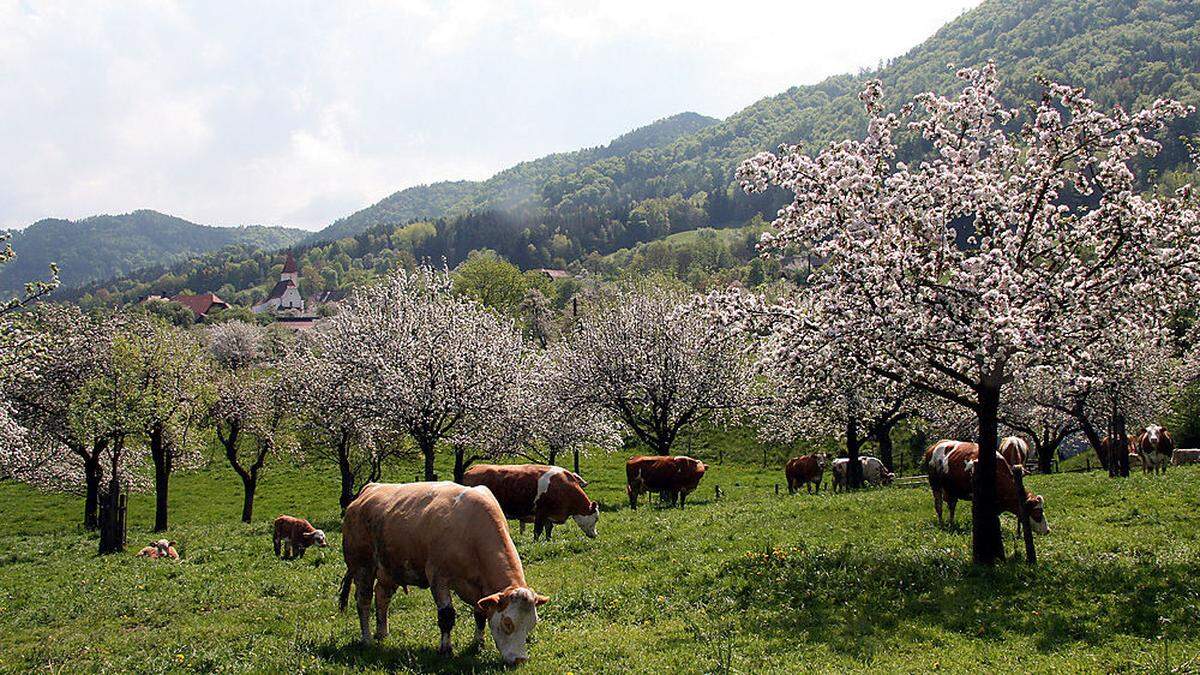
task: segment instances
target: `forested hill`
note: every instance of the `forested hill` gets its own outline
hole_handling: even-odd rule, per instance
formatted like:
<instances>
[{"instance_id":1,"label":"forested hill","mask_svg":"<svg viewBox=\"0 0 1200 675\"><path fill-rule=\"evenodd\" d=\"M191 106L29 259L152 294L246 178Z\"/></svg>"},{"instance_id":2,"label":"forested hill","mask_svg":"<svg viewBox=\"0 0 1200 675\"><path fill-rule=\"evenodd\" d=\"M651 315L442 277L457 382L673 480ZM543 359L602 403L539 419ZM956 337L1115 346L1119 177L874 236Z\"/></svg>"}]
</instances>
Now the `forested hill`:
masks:
<instances>
[{"instance_id":1,"label":"forested hill","mask_svg":"<svg viewBox=\"0 0 1200 675\"><path fill-rule=\"evenodd\" d=\"M17 255L11 262L0 268L0 291L9 292L18 290L27 280L46 277L49 262L59 263L62 283L68 286L111 277L151 265L172 262L234 244L273 250L293 244L307 234L301 230L278 227L249 226L239 227L213 227L201 225L151 210L140 210L122 215L98 215L80 220L44 219L13 233L11 243Z\"/></svg>"},{"instance_id":2,"label":"forested hill","mask_svg":"<svg viewBox=\"0 0 1200 675\"><path fill-rule=\"evenodd\" d=\"M436 219L451 214L467 213L479 208L480 204L522 203L535 197L549 178L579 170L602 159L618 156L645 149L665 146L684 136L719 123L717 119L689 112L665 118L622 135L605 146L555 154L520 164L485 181L442 182L404 189L371 206L338 220L325 229L310 236L309 241L332 241L357 234L373 227L402 225L418 220Z\"/></svg>"},{"instance_id":3,"label":"forested hill","mask_svg":"<svg viewBox=\"0 0 1200 675\"><path fill-rule=\"evenodd\" d=\"M1083 87L1100 102L1135 107L1165 95L1200 105L1200 3L1109 0L990 1L952 21L923 43L874 72L839 76L763 99L724 120L658 145L638 143L609 152L566 153L518 165L476 185L443 216L405 225L389 221L348 239L303 250L305 293L348 284L400 260L445 258L452 266L474 249L491 248L523 268L563 266L687 229L738 226L761 214L769 219L784 199L780 193L746 197L732 179L741 160L782 143L813 143L862 134L865 120L856 97L866 77L880 77L890 100L897 103L927 89L950 93L955 86L953 67L997 62L1011 105L1020 105L1038 95L1037 74ZM269 257L255 256L256 262L222 255L180 265L164 275L151 270L106 286L118 301L149 291L170 291L174 287L242 293L244 298L263 293L271 279ZM1165 151L1153 162L1161 175L1185 165L1186 151L1178 137L1197 134L1195 115L1164 133ZM259 279L247 273L254 267L269 271Z\"/></svg>"}]
</instances>

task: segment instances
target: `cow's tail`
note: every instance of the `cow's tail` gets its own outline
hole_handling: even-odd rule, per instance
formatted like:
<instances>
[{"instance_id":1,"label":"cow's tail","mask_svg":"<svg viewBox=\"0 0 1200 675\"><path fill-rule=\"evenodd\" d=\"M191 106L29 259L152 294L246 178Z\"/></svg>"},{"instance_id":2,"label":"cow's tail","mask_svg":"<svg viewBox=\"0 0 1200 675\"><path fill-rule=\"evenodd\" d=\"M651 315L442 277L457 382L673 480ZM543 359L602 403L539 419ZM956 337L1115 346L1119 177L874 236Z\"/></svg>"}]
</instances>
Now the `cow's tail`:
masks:
<instances>
[{"instance_id":1,"label":"cow's tail","mask_svg":"<svg viewBox=\"0 0 1200 675\"><path fill-rule=\"evenodd\" d=\"M344 612L347 606L349 597L352 579L351 571L348 568L341 583L338 600L338 612Z\"/></svg>"}]
</instances>

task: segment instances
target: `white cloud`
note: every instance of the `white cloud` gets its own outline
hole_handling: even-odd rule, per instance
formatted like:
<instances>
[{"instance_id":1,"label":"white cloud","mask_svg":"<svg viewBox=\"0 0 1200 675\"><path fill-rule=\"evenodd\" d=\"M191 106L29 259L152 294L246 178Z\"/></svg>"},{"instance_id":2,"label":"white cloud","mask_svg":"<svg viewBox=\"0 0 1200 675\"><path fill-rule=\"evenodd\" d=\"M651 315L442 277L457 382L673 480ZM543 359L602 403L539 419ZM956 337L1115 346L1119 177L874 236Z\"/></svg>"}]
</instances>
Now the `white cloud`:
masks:
<instances>
[{"instance_id":1,"label":"white cloud","mask_svg":"<svg viewBox=\"0 0 1200 675\"><path fill-rule=\"evenodd\" d=\"M902 54L976 1L715 3L614 0L575 3L550 0L354 2L183 2L144 0L115 5L97 0L32 3L0 2L0 157L0 226L19 226L48 215L73 218L149 207L211 224L270 223L316 228L408 185L441 179L482 178L510 164L554 151L601 143L634 127L685 109L723 117L768 94Z\"/></svg>"}]
</instances>

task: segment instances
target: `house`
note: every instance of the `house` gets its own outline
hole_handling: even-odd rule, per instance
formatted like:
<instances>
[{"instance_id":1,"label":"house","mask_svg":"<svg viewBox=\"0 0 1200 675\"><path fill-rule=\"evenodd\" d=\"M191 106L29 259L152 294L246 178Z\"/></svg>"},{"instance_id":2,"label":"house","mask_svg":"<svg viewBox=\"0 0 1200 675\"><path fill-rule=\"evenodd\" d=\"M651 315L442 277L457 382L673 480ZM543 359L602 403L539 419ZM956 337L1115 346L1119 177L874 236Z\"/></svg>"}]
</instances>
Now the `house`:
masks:
<instances>
[{"instance_id":1,"label":"house","mask_svg":"<svg viewBox=\"0 0 1200 675\"><path fill-rule=\"evenodd\" d=\"M305 303L300 293L298 285L298 266L292 253L288 251L279 280L269 293L265 300L255 305L251 308L254 313L271 312L277 312L289 310L295 310L301 313L304 311Z\"/></svg>"},{"instance_id":2,"label":"house","mask_svg":"<svg viewBox=\"0 0 1200 675\"><path fill-rule=\"evenodd\" d=\"M573 276L565 270L557 269L539 268L534 270L534 271L543 275L550 279L552 281L556 281L562 279L567 279Z\"/></svg>"},{"instance_id":3,"label":"house","mask_svg":"<svg viewBox=\"0 0 1200 675\"><path fill-rule=\"evenodd\" d=\"M212 311L222 309L227 309L231 306L212 292L198 295L182 294L177 294L169 298L172 301L183 305L192 311L196 319L202 318ZM149 296L152 298L156 296Z\"/></svg>"}]
</instances>

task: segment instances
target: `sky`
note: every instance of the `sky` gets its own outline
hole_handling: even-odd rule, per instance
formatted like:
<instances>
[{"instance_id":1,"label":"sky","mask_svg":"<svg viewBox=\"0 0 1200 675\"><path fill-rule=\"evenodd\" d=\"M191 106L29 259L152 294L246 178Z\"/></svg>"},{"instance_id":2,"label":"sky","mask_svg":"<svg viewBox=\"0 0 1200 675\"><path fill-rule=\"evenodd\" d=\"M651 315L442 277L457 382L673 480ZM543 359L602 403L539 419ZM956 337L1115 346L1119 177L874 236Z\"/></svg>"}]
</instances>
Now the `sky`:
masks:
<instances>
[{"instance_id":1,"label":"sky","mask_svg":"<svg viewBox=\"0 0 1200 675\"><path fill-rule=\"evenodd\" d=\"M447 179L481 179L520 161L554 152L603 144L628 130L685 110L723 118L759 99L904 54L979 0L724 2L629 0L426 1L266 2L131 0L121 2L0 0L0 228L23 226L45 217L75 218L150 208L209 225L267 224L319 229L402 188Z\"/></svg>"}]
</instances>

